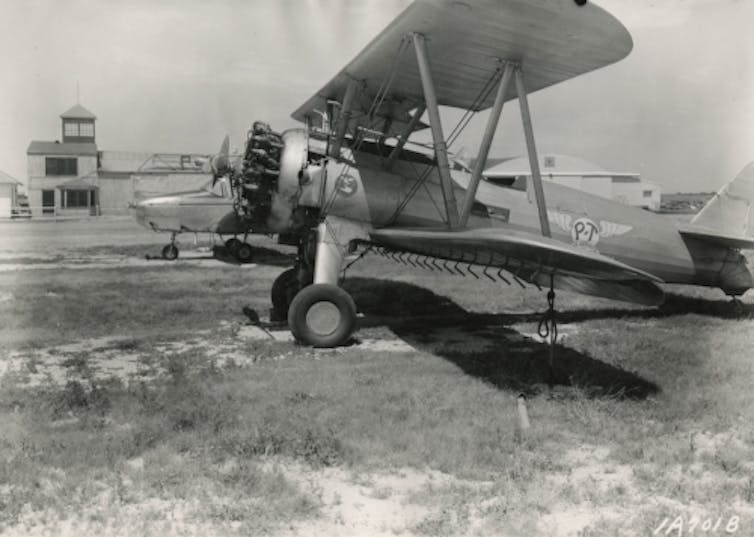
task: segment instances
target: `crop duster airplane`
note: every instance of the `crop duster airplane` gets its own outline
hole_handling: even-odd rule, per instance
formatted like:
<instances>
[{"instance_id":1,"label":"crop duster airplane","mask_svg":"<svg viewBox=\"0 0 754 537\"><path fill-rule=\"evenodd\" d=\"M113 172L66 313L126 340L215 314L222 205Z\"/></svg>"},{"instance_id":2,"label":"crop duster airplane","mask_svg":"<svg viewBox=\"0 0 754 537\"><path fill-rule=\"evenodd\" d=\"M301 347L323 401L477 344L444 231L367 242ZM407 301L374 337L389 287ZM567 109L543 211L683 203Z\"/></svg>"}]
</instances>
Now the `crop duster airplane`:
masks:
<instances>
[{"instance_id":1,"label":"crop duster airplane","mask_svg":"<svg viewBox=\"0 0 754 537\"><path fill-rule=\"evenodd\" d=\"M751 202L754 197L754 164L748 167L704 208L688 227L680 227L663 217L553 183L542 183L527 95L627 57L633 41L622 24L601 8L584 0L416 0L330 81L291 115L306 126L277 134L261 123L254 124L240 167L226 170L235 191L243 197L238 213L256 233L278 233L281 242L297 245L300 251L294 267L279 276L272 287L273 315L286 321L299 342L328 348L346 342L356 328L357 312L351 296L338 285L346 256L362 249L405 258L410 264L454 272L461 269L502 282L527 282L550 290L559 289L647 305L659 305L665 298L659 282L714 286L735 297L752 287L752 277L739 248L753 248ZM517 97L532 176L495 184L480 179L504 103ZM447 135L437 107L441 105L467 110L467 115L491 108L473 170L449 157ZM432 130L432 156L405 147L412 133L428 126ZM466 124L463 120L448 138ZM426 112L428 125L420 121Z\"/></svg>"},{"instance_id":2,"label":"crop duster airplane","mask_svg":"<svg viewBox=\"0 0 754 537\"><path fill-rule=\"evenodd\" d=\"M240 261L247 262L251 260L253 252L251 247L246 241L246 237L251 230L250 222L242 216L234 205L235 199L229 184L223 177L233 166L237 166L234 158L229 155L229 139L226 137L218 154L201 162L205 172L213 174L212 180L200 189L174 193L148 198L128 205L138 223L154 231L171 233L171 242L162 248L162 257L169 260L177 259L179 252L176 242L176 235L183 232L204 232L233 236L225 242L226 248L231 255ZM244 240L237 239L237 235L244 235Z\"/></svg>"}]
</instances>

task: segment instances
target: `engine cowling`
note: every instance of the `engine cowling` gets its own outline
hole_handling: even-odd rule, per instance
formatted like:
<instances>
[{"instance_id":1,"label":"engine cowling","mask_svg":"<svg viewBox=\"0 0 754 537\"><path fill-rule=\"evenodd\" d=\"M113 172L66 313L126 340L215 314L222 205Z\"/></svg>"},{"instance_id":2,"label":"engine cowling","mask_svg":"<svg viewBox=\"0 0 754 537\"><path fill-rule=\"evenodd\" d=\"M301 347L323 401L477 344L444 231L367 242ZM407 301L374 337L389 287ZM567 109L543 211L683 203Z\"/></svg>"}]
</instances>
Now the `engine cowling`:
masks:
<instances>
[{"instance_id":1,"label":"engine cowling","mask_svg":"<svg viewBox=\"0 0 754 537\"><path fill-rule=\"evenodd\" d=\"M282 134L284 146L281 152L279 166L279 173L277 181L277 187L272 197L270 213L266 223L271 232L280 233L291 230L294 226L293 216L301 193L300 178L302 170L306 168L308 157L308 136L305 129L289 129Z\"/></svg>"}]
</instances>

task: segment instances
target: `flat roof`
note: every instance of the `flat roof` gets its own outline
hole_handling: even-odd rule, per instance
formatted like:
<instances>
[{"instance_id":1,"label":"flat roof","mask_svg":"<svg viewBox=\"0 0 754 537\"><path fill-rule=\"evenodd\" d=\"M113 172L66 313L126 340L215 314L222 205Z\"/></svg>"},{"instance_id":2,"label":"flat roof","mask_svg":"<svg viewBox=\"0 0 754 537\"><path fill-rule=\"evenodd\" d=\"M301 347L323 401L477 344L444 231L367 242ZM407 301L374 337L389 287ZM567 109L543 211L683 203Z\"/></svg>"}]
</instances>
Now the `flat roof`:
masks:
<instances>
[{"instance_id":1,"label":"flat roof","mask_svg":"<svg viewBox=\"0 0 754 537\"><path fill-rule=\"evenodd\" d=\"M82 178L76 178L71 180L67 181L56 186L57 189L74 190L96 190L97 187L89 182Z\"/></svg>"},{"instance_id":2,"label":"flat roof","mask_svg":"<svg viewBox=\"0 0 754 537\"><path fill-rule=\"evenodd\" d=\"M53 141L35 141L31 142L27 150L27 155L60 155L93 156L97 156L97 147L95 143L89 142L70 142L64 143Z\"/></svg>"}]
</instances>

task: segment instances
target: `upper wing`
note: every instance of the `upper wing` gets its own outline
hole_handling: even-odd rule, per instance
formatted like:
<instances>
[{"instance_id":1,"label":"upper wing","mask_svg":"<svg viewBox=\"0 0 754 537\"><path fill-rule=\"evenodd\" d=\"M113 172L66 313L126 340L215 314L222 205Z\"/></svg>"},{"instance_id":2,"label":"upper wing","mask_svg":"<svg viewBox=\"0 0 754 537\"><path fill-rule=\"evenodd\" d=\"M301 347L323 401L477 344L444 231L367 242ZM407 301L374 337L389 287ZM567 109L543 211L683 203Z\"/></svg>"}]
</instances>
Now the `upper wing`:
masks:
<instances>
[{"instance_id":1,"label":"upper wing","mask_svg":"<svg viewBox=\"0 0 754 537\"><path fill-rule=\"evenodd\" d=\"M394 128L408 120L408 112L424 99L415 55L409 38L412 33L421 33L426 37L432 74L440 105L476 110L490 107L494 99L493 91L480 101L476 101L499 66L499 59L521 62L526 89L532 92L604 66L624 58L632 49L632 40L624 26L611 15L590 2L580 7L572 0L416 0L329 82L292 114L293 119L304 121L316 110L326 110L327 99L341 100L350 78L361 83L351 121L363 125L375 97L384 83L392 79L383 102L370 119L385 119ZM516 96L511 87L507 100Z\"/></svg>"},{"instance_id":2,"label":"upper wing","mask_svg":"<svg viewBox=\"0 0 754 537\"><path fill-rule=\"evenodd\" d=\"M522 279L549 288L551 275L556 288L607 298L657 306L664 300L664 292L654 283L662 281L650 274L595 252L578 249L555 240L499 228L476 229L460 231L436 230L413 230L392 228L372 231L370 237L374 243L389 248L434 257L504 269Z\"/></svg>"}]
</instances>

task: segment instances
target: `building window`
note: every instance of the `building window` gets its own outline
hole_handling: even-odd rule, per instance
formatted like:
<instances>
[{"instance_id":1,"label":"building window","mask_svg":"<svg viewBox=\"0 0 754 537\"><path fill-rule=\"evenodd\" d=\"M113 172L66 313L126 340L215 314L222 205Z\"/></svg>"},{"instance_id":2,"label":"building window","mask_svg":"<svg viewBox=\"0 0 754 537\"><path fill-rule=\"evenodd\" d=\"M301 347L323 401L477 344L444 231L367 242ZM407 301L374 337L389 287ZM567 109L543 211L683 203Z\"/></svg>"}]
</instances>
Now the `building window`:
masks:
<instances>
[{"instance_id":1,"label":"building window","mask_svg":"<svg viewBox=\"0 0 754 537\"><path fill-rule=\"evenodd\" d=\"M646 198L651 198L652 196L652 191L650 190L643 190L643 197Z\"/></svg>"},{"instance_id":2,"label":"building window","mask_svg":"<svg viewBox=\"0 0 754 537\"><path fill-rule=\"evenodd\" d=\"M75 176L78 174L77 169L77 158L72 158L45 157L46 173L47 176Z\"/></svg>"},{"instance_id":3,"label":"building window","mask_svg":"<svg viewBox=\"0 0 754 537\"><path fill-rule=\"evenodd\" d=\"M79 123L79 136L84 137L94 137L94 123Z\"/></svg>"},{"instance_id":4,"label":"building window","mask_svg":"<svg viewBox=\"0 0 754 537\"><path fill-rule=\"evenodd\" d=\"M83 190L63 190L63 208L85 208L89 207L89 191Z\"/></svg>"},{"instance_id":5,"label":"building window","mask_svg":"<svg viewBox=\"0 0 754 537\"><path fill-rule=\"evenodd\" d=\"M72 122L64 122L64 136L70 136L74 137L79 136L79 127L78 123Z\"/></svg>"},{"instance_id":6,"label":"building window","mask_svg":"<svg viewBox=\"0 0 754 537\"><path fill-rule=\"evenodd\" d=\"M67 120L63 124L63 132L65 138L71 137L75 138L80 137L85 137L94 138L94 122L83 122Z\"/></svg>"}]
</instances>

